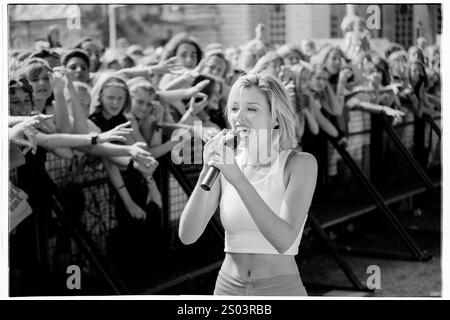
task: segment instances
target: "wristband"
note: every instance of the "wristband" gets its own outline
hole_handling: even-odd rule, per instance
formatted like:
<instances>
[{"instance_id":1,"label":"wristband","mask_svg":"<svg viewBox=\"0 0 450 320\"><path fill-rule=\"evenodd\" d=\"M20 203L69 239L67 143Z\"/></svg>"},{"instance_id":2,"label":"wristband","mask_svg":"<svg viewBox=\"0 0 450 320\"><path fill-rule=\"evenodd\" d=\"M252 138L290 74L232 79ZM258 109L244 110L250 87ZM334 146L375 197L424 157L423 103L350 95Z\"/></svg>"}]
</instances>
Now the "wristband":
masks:
<instances>
[{"instance_id":1,"label":"wristband","mask_svg":"<svg viewBox=\"0 0 450 320\"><path fill-rule=\"evenodd\" d=\"M91 144L93 145L97 145L98 141L98 136L99 135L95 134L91 136Z\"/></svg>"},{"instance_id":2,"label":"wristband","mask_svg":"<svg viewBox=\"0 0 450 320\"><path fill-rule=\"evenodd\" d=\"M116 190L119 190L126 187L125 186L124 184L116 188Z\"/></svg>"}]
</instances>

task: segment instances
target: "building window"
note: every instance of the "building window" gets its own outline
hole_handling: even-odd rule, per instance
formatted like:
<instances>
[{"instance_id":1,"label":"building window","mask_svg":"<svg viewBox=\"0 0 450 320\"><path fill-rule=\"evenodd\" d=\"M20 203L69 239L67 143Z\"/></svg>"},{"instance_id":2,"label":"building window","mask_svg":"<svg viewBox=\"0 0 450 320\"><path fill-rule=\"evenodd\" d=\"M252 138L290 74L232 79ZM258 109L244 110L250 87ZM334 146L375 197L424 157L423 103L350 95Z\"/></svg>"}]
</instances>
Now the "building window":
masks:
<instances>
[{"instance_id":1,"label":"building window","mask_svg":"<svg viewBox=\"0 0 450 320\"><path fill-rule=\"evenodd\" d=\"M436 5L436 32L437 34L441 34L442 32L442 6L440 5Z\"/></svg>"},{"instance_id":2,"label":"building window","mask_svg":"<svg viewBox=\"0 0 450 320\"><path fill-rule=\"evenodd\" d=\"M330 26L331 32L331 38L340 38L341 36L339 21L339 17L337 15L333 14L331 16Z\"/></svg>"},{"instance_id":3,"label":"building window","mask_svg":"<svg viewBox=\"0 0 450 320\"><path fill-rule=\"evenodd\" d=\"M414 44L414 30L415 28L413 22L413 5L401 5L395 5L395 28L394 26L395 32L394 41L402 45L407 48Z\"/></svg>"},{"instance_id":4,"label":"building window","mask_svg":"<svg viewBox=\"0 0 450 320\"><path fill-rule=\"evenodd\" d=\"M270 21L269 30L270 37L270 41L272 45L283 44L286 42L285 39L285 5L279 4L275 5L272 5L269 12Z\"/></svg>"}]
</instances>

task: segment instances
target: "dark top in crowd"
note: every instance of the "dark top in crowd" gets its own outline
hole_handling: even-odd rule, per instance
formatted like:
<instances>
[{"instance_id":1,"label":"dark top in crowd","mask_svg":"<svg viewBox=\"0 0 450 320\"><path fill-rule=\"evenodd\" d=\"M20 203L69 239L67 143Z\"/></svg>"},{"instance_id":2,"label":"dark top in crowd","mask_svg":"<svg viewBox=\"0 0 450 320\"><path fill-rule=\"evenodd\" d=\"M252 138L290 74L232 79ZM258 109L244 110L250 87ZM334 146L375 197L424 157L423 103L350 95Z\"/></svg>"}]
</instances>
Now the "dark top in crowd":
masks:
<instances>
[{"instance_id":1,"label":"dark top in crowd","mask_svg":"<svg viewBox=\"0 0 450 320\"><path fill-rule=\"evenodd\" d=\"M106 119L100 110L97 110L97 111L90 115L89 118L95 125L99 127L102 132L105 132L114 129L115 127L128 121L127 119L123 113L121 113L108 119ZM124 143L118 142L115 143L120 144L118 143L122 144Z\"/></svg>"},{"instance_id":2,"label":"dark top in crowd","mask_svg":"<svg viewBox=\"0 0 450 320\"><path fill-rule=\"evenodd\" d=\"M217 125L221 128L225 128L227 127L225 118L224 113L224 107L226 103L223 98L218 101L218 109L214 109L207 106L201 113L207 114L209 120ZM198 76L197 76L192 85L194 86L199 83L205 80L210 80L209 84L200 91L207 95L208 99L212 99L215 94L217 94L216 89L216 85L223 86L220 82L215 81L212 77L203 74ZM220 87L220 92L223 89Z\"/></svg>"}]
</instances>

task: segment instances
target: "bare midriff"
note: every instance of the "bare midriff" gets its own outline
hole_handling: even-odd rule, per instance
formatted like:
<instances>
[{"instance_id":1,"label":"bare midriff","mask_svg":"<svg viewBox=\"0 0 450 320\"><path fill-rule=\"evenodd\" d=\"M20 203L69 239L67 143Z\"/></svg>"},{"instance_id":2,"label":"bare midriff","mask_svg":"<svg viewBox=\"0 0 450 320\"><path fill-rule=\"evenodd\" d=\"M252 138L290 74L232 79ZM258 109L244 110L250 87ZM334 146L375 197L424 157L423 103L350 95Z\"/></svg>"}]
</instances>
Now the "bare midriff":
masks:
<instances>
[{"instance_id":1,"label":"bare midriff","mask_svg":"<svg viewBox=\"0 0 450 320\"><path fill-rule=\"evenodd\" d=\"M299 272L295 259L295 256L291 255L265 254L239 253L228 253L227 251L221 270L231 276L237 277L246 280L264 279L283 275L294 274Z\"/></svg>"}]
</instances>

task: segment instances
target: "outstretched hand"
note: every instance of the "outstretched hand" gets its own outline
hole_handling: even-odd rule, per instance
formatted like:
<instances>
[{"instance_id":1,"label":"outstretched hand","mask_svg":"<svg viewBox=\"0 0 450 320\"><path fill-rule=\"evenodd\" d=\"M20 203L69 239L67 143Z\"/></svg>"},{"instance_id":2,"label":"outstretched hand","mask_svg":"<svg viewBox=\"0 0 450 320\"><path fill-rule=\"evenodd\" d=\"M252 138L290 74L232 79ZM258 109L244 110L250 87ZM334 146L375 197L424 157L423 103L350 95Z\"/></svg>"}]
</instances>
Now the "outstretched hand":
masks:
<instances>
[{"instance_id":1,"label":"outstretched hand","mask_svg":"<svg viewBox=\"0 0 450 320\"><path fill-rule=\"evenodd\" d=\"M23 153L26 154L30 149L35 155L37 146L36 135L38 131L34 126L38 121L32 118L31 119L23 121L19 123L13 127L9 129L9 139L11 143L24 147Z\"/></svg>"},{"instance_id":2,"label":"outstretched hand","mask_svg":"<svg viewBox=\"0 0 450 320\"><path fill-rule=\"evenodd\" d=\"M130 133L134 130L130 127L131 123L129 120L128 122L121 124L110 130L99 134L98 137L98 143L111 142L115 141L117 142L121 142L125 143L126 141L126 136L130 134Z\"/></svg>"},{"instance_id":3,"label":"outstretched hand","mask_svg":"<svg viewBox=\"0 0 450 320\"><path fill-rule=\"evenodd\" d=\"M53 69L53 72L48 72L50 86L53 92L56 93L60 93L64 91L65 86L68 81L67 75L67 71L62 67L57 67Z\"/></svg>"},{"instance_id":4,"label":"outstretched hand","mask_svg":"<svg viewBox=\"0 0 450 320\"><path fill-rule=\"evenodd\" d=\"M125 204L127 210L131 216L133 218L137 220L145 220L147 216L146 212L134 202L133 201L129 201L129 202Z\"/></svg>"},{"instance_id":5,"label":"outstretched hand","mask_svg":"<svg viewBox=\"0 0 450 320\"><path fill-rule=\"evenodd\" d=\"M199 113L204 110L204 109L208 104L208 97L206 94L202 94L200 97L200 101L196 102L196 98L192 96L189 102L189 108L192 112L193 115L197 115Z\"/></svg>"},{"instance_id":6,"label":"outstretched hand","mask_svg":"<svg viewBox=\"0 0 450 320\"><path fill-rule=\"evenodd\" d=\"M174 74L179 74L183 69L182 65L178 58L179 57L172 57L168 59L160 61L156 66L152 66L148 68L152 73L161 74L171 73Z\"/></svg>"},{"instance_id":7,"label":"outstretched hand","mask_svg":"<svg viewBox=\"0 0 450 320\"><path fill-rule=\"evenodd\" d=\"M388 116L393 118L393 123L394 125L399 123L401 120L401 119L405 114L403 111L394 109L389 107L385 107L387 106L383 107L383 113L387 115Z\"/></svg>"},{"instance_id":8,"label":"outstretched hand","mask_svg":"<svg viewBox=\"0 0 450 320\"><path fill-rule=\"evenodd\" d=\"M198 83L189 89L189 96L190 96L198 98L202 98L207 95L201 92L210 82L211 81L207 79Z\"/></svg>"}]
</instances>

